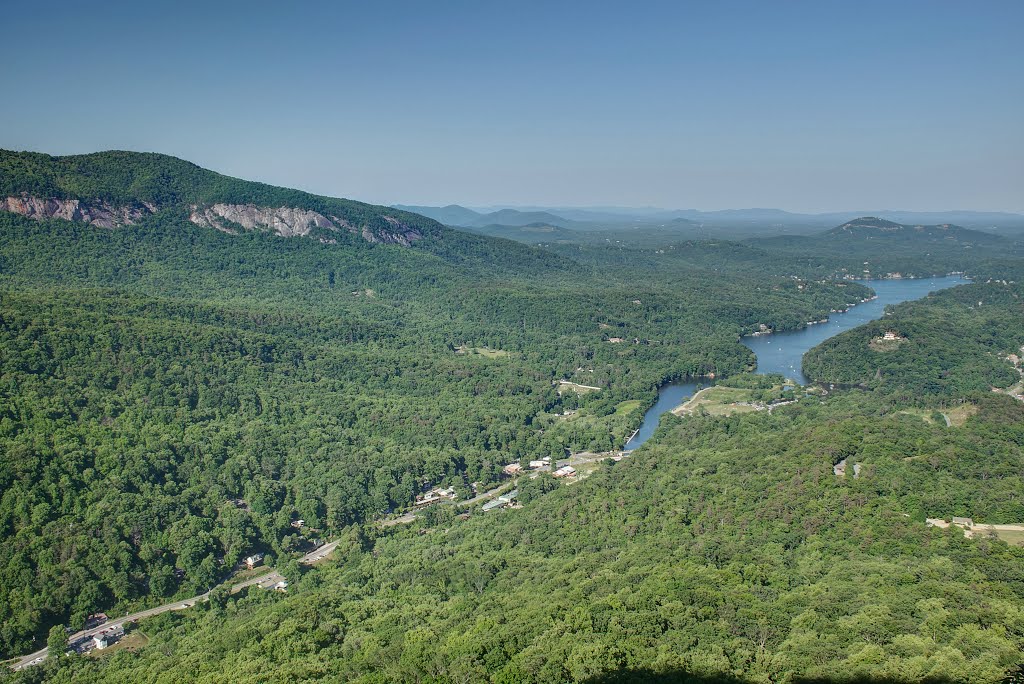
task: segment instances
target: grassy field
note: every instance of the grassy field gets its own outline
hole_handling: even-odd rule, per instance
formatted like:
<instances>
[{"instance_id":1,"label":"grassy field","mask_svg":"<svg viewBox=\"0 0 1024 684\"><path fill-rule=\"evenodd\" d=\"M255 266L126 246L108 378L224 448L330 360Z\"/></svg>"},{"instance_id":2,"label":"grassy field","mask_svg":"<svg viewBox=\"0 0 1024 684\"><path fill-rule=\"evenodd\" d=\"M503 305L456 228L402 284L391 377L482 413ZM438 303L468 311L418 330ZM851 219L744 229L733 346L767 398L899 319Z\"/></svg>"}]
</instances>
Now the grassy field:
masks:
<instances>
[{"instance_id":1,"label":"grassy field","mask_svg":"<svg viewBox=\"0 0 1024 684\"><path fill-rule=\"evenodd\" d=\"M935 414L940 414L949 420L950 426L959 427L963 425L969 417L977 413L978 407L972 404L965 404L958 407L946 410L910 408L899 411L900 414L911 415L918 417L928 423L935 423Z\"/></svg>"},{"instance_id":2,"label":"grassy field","mask_svg":"<svg viewBox=\"0 0 1024 684\"><path fill-rule=\"evenodd\" d=\"M600 388L593 386L588 386L567 381L559 381L559 393L565 390L571 390L581 394L595 391L599 391Z\"/></svg>"},{"instance_id":3,"label":"grassy field","mask_svg":"<svg viewBox=\"0 0 1024 684\"><path fill-rule=\"evenodd\" d=\"M721 416L756 411L755 407L748 405L740 405L741 402L750 402L752 395L752 390L717 386L704 389L695 394L690 400L672 411L677 415L685 415L702 409L711 415Z\"/></svg>"},{"instance_id":4,"label":"grassy field","mask_svg":"<svg viewBox=\"0 0 1024 684\"><path fill-rule=\"evenodd\" d=\"M627 400L618 404L616 407L615 415L627 415L639 409L641 405L641 401L637 400Z\"/></svg>"},{"instance_id":5,"label":"grassy field","mask_svg":"<svg viewBox=\"0 0 1024 684\"><path fill-rule=\"evenodd\" d=\"M1024 546L1024 531L998 530L995 533L998 538L1009 544L1019 546Z\"/></svg>"}]
</instances>

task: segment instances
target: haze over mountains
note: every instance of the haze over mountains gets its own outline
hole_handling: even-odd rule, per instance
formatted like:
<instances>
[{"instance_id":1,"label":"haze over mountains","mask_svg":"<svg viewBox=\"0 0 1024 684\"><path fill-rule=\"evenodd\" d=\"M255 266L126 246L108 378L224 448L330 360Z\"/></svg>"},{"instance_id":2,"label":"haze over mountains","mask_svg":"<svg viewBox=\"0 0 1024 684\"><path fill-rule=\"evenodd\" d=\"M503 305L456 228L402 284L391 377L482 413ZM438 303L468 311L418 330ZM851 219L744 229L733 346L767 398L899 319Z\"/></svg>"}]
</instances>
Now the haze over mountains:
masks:
<instances>
[{"instance_id":1,"label":"haze over mountains","mask_svg":"<svg viewBox=\"0 0 1024 684\"><path fill-rule=\"evenodd\" d=\"M999 233L1010 234L1024 232L1024 215L1004 212L868 210L806 214L768 208L733 209L710 211L691 209L665 209L650 207L582 207L504 206L473 209L454 204L441 207L398 204L396 208L420 214L452 226L472 228L491 226L521 227L536 224L583 230L618 227L628 224L643 225L660 225L675 221L675 227L703 226L743 231L806 232L810 229L830 227L864 216L871 216L905 224L937 225L952 224Z\"/></svg>"}]
</instances>

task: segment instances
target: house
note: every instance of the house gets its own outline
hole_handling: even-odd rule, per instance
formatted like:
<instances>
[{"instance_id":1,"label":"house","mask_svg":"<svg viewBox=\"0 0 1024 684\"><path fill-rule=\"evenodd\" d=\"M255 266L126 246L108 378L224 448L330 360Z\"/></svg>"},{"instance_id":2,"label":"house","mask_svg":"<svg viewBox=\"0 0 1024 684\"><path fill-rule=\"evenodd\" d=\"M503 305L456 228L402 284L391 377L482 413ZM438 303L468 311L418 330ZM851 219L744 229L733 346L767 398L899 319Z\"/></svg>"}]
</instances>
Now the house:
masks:
<instances>
[{"instance_id":1,"label":"house","mask_svg":"<svg viewBox=\"0 0 1024 684\"><path fill-rule=\"evenodd\" d=\"M432 504L444 499L454 500L456 496L454 487L436 488L417 496L414 503L415 506L422 506Z\"/></svg>"},{"instance_id":2,"label":"house","mask_svg":"<svg viewBox=\"0 0 1024 684\"><path fill-rule=\"evenodd\" d=\"M625 338L619 337L610 337L607 341L610 343L616 344L625 342Z\"/></svg>"},{"instance_id":3,"label":"house","mask_svg":"<svg viewBox=\"0 0 1024 684\"><path fill-rule=\"evenodd\" d=\"M508 475L515 475L521 473L523 469L519 463L512 463L507 465L503 467L503 472Z\"/></svg>"},{"instance_id":4,"label":"house","mask_svg":"<svg viewBox=\"0 0 1024 684\"><path fill-rule=\"evenodd\" d=\"M550 458L547 458L539 460L531 460L529 463L529 467L534 470L543 468L549 465Z\"/></svg>"},{"instance_id":5,"label":"house","mask_svg":"<svg viewBox=\"0 0 1024 684\"><path fill-rule=\"evenodd\" d=\"M557 478L566 477L573 477L576 473L576 469L572 467L567 465L560 468L556 470L552 475Z\"/></svg>"},{"instance_id":6,"label":"house","mask_svg":"<svg viewBox=\"0 0 1024 684\"><path fill-rule=\"evenodd\" d=\"M974 526L973 518L961 517L952 517L952 524L967 528L970 528Z\"/></svg>"},{"instance_id":7,"label":"house","mask_svg":"<svg viewBox=\"0 0 1024 684\"><path fill-rule=\"evenodd\" d=\"M498 497L498 501L509 503L513 502L518 495L518 489L514 489Z\"/></svg>"},{"instance_id":8,"label":"house","mask_svg":"<svg viewBox=\"0 0 1024 684\"><path fill-rule=\"evenodd\" d=\"M261 563L265 555L261 553L256 553L246 558L245 562L248 569L252 569Z\"/></svg>"},{"instance_id":9,"label":"house","mask_svg":"<svg viewBox=\"0 0 1024 684\"><path fill-rule=\"evenodd\" d=\"M893 341L902 339L900 335L894 331L890 330L885 332L882 339L886 341Z\"/></svg>"},{"instance_id":10,"label":"house","mask_svg":"<svg viewBox=\"0 0 1024 684\"><path fill-rule=\"evenodd\" d=\"M272 588L277 591L283 592L287 592L288 583L286 580L282 580L274 584Z\"/></svg>"},{"instance_id":11,"label":"house","mask_svg":"<svg viewBox=\"0 0 1024 684\"><path fill-rule=\"evenodd\" d=\"M118 624L102 631L93 637L93 647L98 650L102 650L114 644L124 636L124 628L122 624Z\"/></svg>"},{"instance_id":12,"label":"house","mask_svg":"<svg viewBox=\"0 0 1024 684\"><path fill-rule=\"evenodd\" d=\"M508 504L498 499L495 499L484 504L482 508L483 511L486 512L499 508L503 507Z\"/></svg>"},{"instance_id":13,"label":"house","mask_svg":"<svg viewBox=\"0 0 1024 684\"><path fill-rule=\"evenodd\" d=\"M305 525L305 521L303 519L299 519L290 523L293 528L300 529Z\"/></svg>"}]
</instances>

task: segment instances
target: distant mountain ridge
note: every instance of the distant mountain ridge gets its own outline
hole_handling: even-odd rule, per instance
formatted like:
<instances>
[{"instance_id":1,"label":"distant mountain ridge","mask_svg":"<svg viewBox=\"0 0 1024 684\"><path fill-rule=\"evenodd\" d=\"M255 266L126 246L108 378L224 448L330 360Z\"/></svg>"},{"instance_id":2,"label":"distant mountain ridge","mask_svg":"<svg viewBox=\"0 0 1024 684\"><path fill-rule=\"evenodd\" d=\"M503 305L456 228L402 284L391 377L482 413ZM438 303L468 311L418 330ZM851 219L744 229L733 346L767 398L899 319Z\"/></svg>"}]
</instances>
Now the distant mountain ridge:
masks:
<instances>
[{"instance_id":1,"label":"distant mountain ridge","mask_svg":"<svg viewBox=\"0 0 1024 684\"><path fill-rule=\"evenodd\" d=\"M1007 212L957 211L926 212L893 210L830 212L815 214L801 213L769 208L730 209L706 211L691 209L664 209L652 207L591 207L499 206L483 209L472 209L458 205L442 207L394 205L400 209L422 214L447 225L469 227L481 227L493 224L520 226L535 222L587 230L593 224L659 224L682 219L701 224L770 228L789 227L823 228L867 216L873 216L900 223L930 225L955 224L976 229L1024 231L1024 215Z\"/></svg>"},{"instance_id":2,"label":"distant mountain ridge","mask_svg":"<svg viewBox=\"0 0 1024 684\"><path fill-rule=\"evenodd\" d=\"M574 222L563 217L544 211L522 211L514 209L503 209L486 213L480 212L458 205L448 205L444 207L405 205L394 205L395 208L424 215L449 226L481 228L489 226L500 226L521 227L533 224L545 224L564 228Z\"/></svg>"},{"instance_id":3,"label":"distant mountain ridge","mask_svg":"<svg viewBox=\"0 0 1024 684\"><path fill-rule=\"evenodd\" d=\"M1004 241L1001 237L990 233L974 230L951 224L925 225L907 225L877 217L867 216L849 221L826 232L823 236L830 238L888 239L907 241L951 241L959 243L992 245Z\"/></svg>"}]
</instances>

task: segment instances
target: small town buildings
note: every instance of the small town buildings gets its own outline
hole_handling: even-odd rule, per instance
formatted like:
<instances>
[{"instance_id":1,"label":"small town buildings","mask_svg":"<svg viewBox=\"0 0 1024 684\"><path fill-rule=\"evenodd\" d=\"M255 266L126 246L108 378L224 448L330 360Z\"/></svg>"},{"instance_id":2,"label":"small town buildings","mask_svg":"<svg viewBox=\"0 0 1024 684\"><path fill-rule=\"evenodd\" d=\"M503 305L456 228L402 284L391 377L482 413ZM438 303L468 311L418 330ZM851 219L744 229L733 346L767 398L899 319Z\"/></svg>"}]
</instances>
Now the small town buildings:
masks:
<instances>
[{"instance_id":1,"label":"small town buildings","mask_svg":"<svg viewBox=\"0 0 1024 684\"><path fill-rule=\"evenodd\" d=\"M482 510L486 512L500 508L511 506L515 501L518 495L518 489L514 489L501 495L495 499L484 504Z\"/></svg>"},{"instance_id":2,"label":"small town buildings","mask_svg":"<svg viewBox=\"0 0 1024 684\"><path fill-rule=\"evenodd\" d=\"M446 488L436 488L417 496L414 503L415 506L422 506L431 504L445 499L454 500L456 496L453 486Z\"/></svg>"},{"instance_id":3,"label":"small town buildings","mask_svg":"<svg viewBox=\"0 0 1024 684\"><path fill-rule=\"evenodd\" d=\"M260 564L264 558L264 554L260 553L255 553L245 559L245 562L248 569L252 569Z\"/></svg>"}]
</instances>

